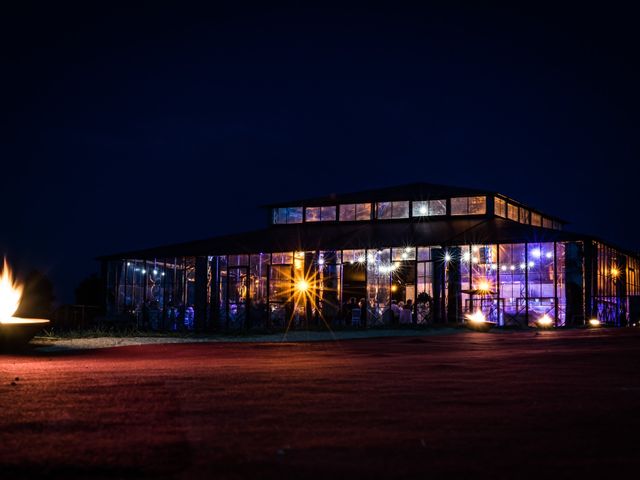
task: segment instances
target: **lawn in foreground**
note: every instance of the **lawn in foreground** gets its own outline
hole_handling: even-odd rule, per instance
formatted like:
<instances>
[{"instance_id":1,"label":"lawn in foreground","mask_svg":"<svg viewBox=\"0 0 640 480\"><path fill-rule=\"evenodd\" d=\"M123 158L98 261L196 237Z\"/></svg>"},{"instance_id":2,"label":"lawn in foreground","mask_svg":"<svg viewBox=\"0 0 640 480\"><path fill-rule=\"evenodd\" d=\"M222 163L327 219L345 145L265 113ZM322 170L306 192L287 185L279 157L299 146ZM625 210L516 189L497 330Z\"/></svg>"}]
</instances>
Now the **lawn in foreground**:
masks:
<instances>
[{"instance_id":1,"label":"lawn in foreground","mask_svg":"<svg viewBox=\"0 0 640 480\"><path fill-rule=\"evenodd\" d=\"M0 356L0 469L2 477L117 478L386 478L467 477L500 478L552 476L578 478L613 477L640 469L640 415L640 330L587 330L499 333L468 333L430 337L373 339L310 343L148 345L68 352Z\"/></svg>"}]
</instances>

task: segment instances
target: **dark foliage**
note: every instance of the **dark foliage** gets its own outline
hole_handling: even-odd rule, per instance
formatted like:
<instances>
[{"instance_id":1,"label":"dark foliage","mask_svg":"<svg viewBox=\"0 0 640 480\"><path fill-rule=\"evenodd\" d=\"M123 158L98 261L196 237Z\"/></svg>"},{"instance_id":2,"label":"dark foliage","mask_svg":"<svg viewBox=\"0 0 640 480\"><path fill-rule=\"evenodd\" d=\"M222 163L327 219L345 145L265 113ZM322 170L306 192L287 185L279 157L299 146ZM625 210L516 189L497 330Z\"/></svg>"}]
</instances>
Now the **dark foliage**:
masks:
<instances>
[{"instance_id":1,"label":"dark foliage","mask_svg":"<svg viewBox=\"0 0 640 480\"><path fill-rule=\"evenodd\" d=\"M102 281L98 275L93 274L81 281L75 290L75 300L76 304L80 305L101 306L104 302L104 298Z\"/></svg>"},{"instance_id":2,"label":"dark foliage","mask_svg":"<svg viewBox=\"0 0 640 480\"><path fill-rule=\"evenodd\" d=\"M54 293L54 287L52 282L46 274L37 270L32 270L27 276L24 281L24 289L21 304L15 316L25 317L49 318L52 311L55 298Z\"/></svg>"}]
</instances>

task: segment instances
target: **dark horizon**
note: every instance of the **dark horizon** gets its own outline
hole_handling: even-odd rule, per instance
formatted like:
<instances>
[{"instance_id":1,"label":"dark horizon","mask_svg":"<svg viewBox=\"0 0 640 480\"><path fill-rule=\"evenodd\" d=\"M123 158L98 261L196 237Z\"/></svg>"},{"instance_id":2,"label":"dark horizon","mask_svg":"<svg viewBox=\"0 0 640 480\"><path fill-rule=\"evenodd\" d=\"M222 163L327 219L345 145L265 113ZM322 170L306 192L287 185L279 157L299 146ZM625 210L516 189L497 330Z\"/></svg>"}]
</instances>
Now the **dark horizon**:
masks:
<instances>
[{"instance_id":1,"label":"dark horizon","mask_svg":"<svg viewBox=\"0 0 640 480\"><path fill-rule=\"evenodd\" d=\"M224 4L204 8L175 3L100 8L81 4L43 5L26 2L6 8L2 38L4 64L1 155L3 159L5 216L0 241L2 252L23 277L34 267L52 276L59 302L72 302L74 286L99 267L95 256L259 228L267 223L261 204L424 181L499 191L523 203L568 220L570 230L594 235L637 252L640 227L633 222L637 180L633 166L638 158L639 69L632 10L618 7L606 10L528 5L482 8L468 4L415 7L377 4L359 8L282 7Z\"/></svg>"}]
</instances>

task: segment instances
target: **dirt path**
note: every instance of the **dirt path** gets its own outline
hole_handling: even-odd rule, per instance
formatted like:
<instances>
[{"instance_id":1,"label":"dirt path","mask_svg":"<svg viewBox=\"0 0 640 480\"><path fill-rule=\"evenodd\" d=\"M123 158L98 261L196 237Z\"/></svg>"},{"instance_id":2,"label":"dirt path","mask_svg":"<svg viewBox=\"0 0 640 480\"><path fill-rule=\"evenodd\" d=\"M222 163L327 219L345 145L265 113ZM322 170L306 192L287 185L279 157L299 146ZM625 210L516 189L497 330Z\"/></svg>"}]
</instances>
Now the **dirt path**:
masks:
<instances>
[{"instance_id":1,"label":"dirt path","mask_svg":"<svg viewBox=\"0 0 640 480\"><path fill-rule=\"evenodd\" d=\"M612 478L640 468L640 374L640 330L590 330L449 335L307 343L222 343L131 346L83 351L0 356L0 475L4 478L279 478L523 478Z\"/></svg>"}]
</instances>

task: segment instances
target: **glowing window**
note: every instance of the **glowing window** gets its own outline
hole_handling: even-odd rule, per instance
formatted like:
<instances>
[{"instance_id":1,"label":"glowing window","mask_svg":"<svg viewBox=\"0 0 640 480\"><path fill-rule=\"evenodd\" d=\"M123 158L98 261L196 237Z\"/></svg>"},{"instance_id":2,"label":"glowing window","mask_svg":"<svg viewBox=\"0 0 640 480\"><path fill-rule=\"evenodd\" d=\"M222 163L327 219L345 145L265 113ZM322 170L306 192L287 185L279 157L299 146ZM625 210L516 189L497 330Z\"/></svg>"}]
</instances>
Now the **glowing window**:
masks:
<instances>
[{"instance_id":1,"label":"glowing window","mask_svg":"<svg viewBox=\"0 0 640 480\"><path fill-rule=\"evenodd\" d=\"M431 260L431 248L429 247L419 247L418 250L418 255L417 257L419 261L426 261Z\"/></svg>"},{"instance_id":2,"label":"glowing window","mask_svg":"<svg viewBox=\"0 0 640 480\"><path fill-rule=\"evenodd\" d=\"M343 263L359 263L361 264L366 262L366 251L361 249L357 250L343 250Z\"/></svg>"},{"instance_id":3,"label":"glowing window","mask_svg":"<svg viewBox=\"0 0 640 480\"><path fill-rule=\"evenodd\" d=\"M276 253L272 253L272 264L289 264L293 263L293 253L291 252L280 252Z\"/></svg>"},{"instance_id":4,"label":"glowing window","mask_svg":"<svg viewBox=\"0 0 640 480\"><path fill-rule=\"evenodd\" d=\"M481 215L486 213L486 197L482 196L476 196L472 197L459 197L451 199L451 215Z\"/></svg>"},{"instance_id":5,"label":"glowing window","mask_svg":"<svg viewBox=\"0 0 640 480\"><path fill-rule=\"evenodd\" d=\"M363 221L371 219L371 204L367 203L363 203L359 204L350 204L340 205L340 221Z\"/></svg>"},{"instance_id":6,"label":"glowing window","mask_svg":"<svg viewBox=\"0 0 640 480\"><path fill-rule=\"evenodd\" d=\"M392 219L409 218L409 201L400 201L398 202L377 202L377 219Z\"/></svg>"},{"instance_id":7,"label":"glowing window","mask_svg":"<svg viewBox=\"0 0 640 480\"><path fill-rule=\"evenodd\" d=\"M286 208L277 208L273 210L273 224L286 224L301 223L303 217L302 213L303 213L302 207L290 207Z\"/></svg>"},{"instance_id":8,"label":"glowing window","mask_svg":"<svg viewBox=\"0 0 640 480\"><path fill-rule=\"evenodd\" d=\"M542 226L542 218L540 214L533 212L531 212L531 225L538 226Z\"/></svg>"},{"instance_id":9,"label":"glowing window","mask_svg":"<svg viewBox=\"0 0 640 480\"><path fill-rule=\"evenodd\" d=\"M416 247L401 247L399 248L392 248L392 261L397 261L416 260Z\"/></svg>"},{"instance_id":10,"label":"glowing window","mask_svg":"<svg viewBox=\"0 0 640 480\"><path fill-rule=\"evenodd\" d=\"M336 206L326 206L324 207L307 207L305 210L305 220L308 222L331 221L336 221Z\"/></svg>"},{"instance_id":11,"label":"glowing window","mask_svg":"<svg viewBox=\"0 0 640 480\"><path fill-rule=\"evenodd\" d=\"M494 202L494 212L496 216L499 216L505 218L507 217L506 206L506 202L503 200L499 198L495 197Z\"/></svg>"},{"instance_id":12,"label":"glowing window","mask_svg":"<svg viewBox=\"0 0 640 480\"><path fill-rule=\"evenodd\" d=\"M416 217L423 216L427 216L446 215L446 200L429 200L427 201L414 201L412 205L412 216Z\"/></svg>"}]
</instances>

